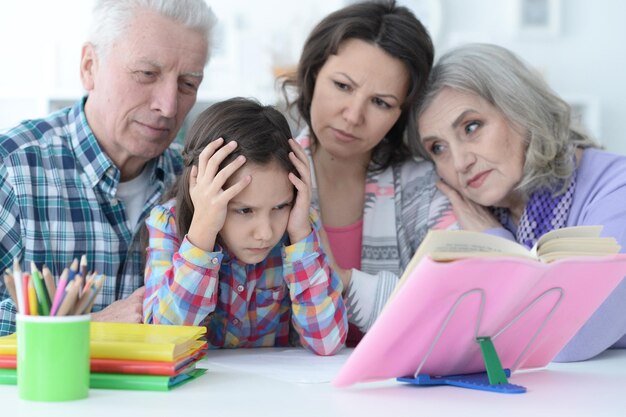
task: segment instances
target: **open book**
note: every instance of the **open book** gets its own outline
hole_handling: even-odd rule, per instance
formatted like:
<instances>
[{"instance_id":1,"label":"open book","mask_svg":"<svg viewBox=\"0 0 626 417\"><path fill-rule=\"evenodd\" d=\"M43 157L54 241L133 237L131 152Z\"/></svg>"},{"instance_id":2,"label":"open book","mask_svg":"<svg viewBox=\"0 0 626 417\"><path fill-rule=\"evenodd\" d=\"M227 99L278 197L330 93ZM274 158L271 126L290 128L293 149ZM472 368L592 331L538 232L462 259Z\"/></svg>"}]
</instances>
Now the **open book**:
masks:
<instances>
[{"instance_id":1,"label":"open book","mask_svg":"<svg viewBox=\"0 0 626 417\"><path fill-rule=\"evenodd\" d=\"M577 256L600 256L620 253L621 246L614 237L601 237L602 226L574 226L551 231L543 235L530 250L518 243L501 237L478 232L459 230L433 230L429 231L411 260L399 281L390 299L396 294L418 263L427 255L435 261L449 261L466 258L503 256L514 257L521 257L538 260L544 262L551 262L559 259Z\"/></svg>"},{"instance_id":2,"label":"open book","mask_svg":"<svg viewBox=\"0 0 626 417\"><path fill-rule=\"evenodd\" d=\"M352 353L332 383L342 387L358 382L419 375L442 376L461 375L486 371L477 338L490 337L503 367L512 370L546 366L578 331L626 275L626 254L613 254L620 249L613 240L599 237L600 228L584 228L561 229L541 240L536 251L531 251L506 239L463 231L433 231L426 237L401 279L395 294L389 301L372 327ZM542 259L553 259L543 251L553 245L552 255L558 253L561 259L551 262L540 262L534 252Z\"/></svg>"},{"instance_id":3,"label":"open book","mask_svg":"<svg viewBox=\"0 0 626 417\"><path fill-rule=\"evenodd\" d=\"M602 226L574 226L551 231L542 236L534 247L529 250L519 243L500 237L483 233L458 230L444 230L430 231L418 249L412 263L417 263L427 253L433 260L450 260L480 256L518 256L536 259L546 262L550 262L558 259L575 256L593 256L619 253L620 246L614 237L601 237Z\"/></svg>"}]
</instances>

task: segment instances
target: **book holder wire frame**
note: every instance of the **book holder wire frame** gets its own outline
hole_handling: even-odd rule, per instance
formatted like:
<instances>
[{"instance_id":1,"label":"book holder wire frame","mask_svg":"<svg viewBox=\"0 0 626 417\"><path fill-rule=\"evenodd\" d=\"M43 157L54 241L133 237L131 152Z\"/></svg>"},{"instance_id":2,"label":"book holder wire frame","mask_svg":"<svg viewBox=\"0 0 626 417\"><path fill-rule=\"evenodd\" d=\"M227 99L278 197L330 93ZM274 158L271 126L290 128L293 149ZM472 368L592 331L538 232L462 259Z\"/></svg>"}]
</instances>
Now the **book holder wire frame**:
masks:
<instances>
[{"instance_id":1,"label":"book holder wire frame","mask_svg":"<svg viewBox=\"0 0 626 417\"><path fill-rule=\"evenodd\" d=\"M511 374L509 369L503 369L498 355L493 344L495 339L518 321L538 303L552 293L557 293L558 297L551 309L514 362L511 368L516 369L519 363L544 327L557 309L563 299L564 290L558 286L547 290L538 296L507 324L491 336L479 336L480 327L483 316L486 295L483 289L477 288L467 291L459 296L452 307L438 332L416 370L412 376L396 378L398 381L418 385L448 385L465 388L503 393L523 393L527 391L525 387L509 383L507 379ZM480 345L481 351L485 365L486 372L459 375L443 376L432 376L420 373L422 369L458 308L468 296L476 293L480 294L480 304L474 332L476 342Z\"/></svg>"}]
</instances>

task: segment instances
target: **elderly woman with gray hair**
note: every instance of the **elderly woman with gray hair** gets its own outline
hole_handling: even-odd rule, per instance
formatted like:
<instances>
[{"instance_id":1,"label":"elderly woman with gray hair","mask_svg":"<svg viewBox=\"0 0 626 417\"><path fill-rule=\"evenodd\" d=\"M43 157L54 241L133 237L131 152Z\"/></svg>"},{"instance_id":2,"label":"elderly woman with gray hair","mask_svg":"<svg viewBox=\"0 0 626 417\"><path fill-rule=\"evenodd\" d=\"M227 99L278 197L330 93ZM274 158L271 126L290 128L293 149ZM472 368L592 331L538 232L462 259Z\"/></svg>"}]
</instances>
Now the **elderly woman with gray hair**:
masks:
<instances>
[{"instance_id":1,"label":"elderly woman with gray hair","mask_svg":"<svg viewBox=\"0 0 626 417\"><path fill-rule=\"evenodd\" d=\"M434 162L441 179L437 187L449 197L461 228L502 236L531 247L541 235L551 230L574 225L603 225L603 235L615 237L626 251L626 157L599 150L595 142L573 122L569 105L552 91L542 78L511 52L502 47L486 44L472 44L457 48L443 55L433 69L417 114L419 141L414 144L419 152ZM557 357L556 361L572 361L588 359L611 347L626 347L626 279L613 292Z\"/></svg>"}]
</instances>

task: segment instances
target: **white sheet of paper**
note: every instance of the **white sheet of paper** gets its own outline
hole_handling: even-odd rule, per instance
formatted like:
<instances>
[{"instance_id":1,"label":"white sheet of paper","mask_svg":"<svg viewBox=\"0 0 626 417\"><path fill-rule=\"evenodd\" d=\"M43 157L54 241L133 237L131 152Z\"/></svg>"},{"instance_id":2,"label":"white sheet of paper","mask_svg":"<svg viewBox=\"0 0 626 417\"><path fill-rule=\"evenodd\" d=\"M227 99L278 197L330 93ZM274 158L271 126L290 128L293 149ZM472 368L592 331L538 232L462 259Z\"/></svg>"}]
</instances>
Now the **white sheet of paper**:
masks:
<instances>
[{"instance_id":1,"label":"white sheet of paper","mask_svg":"<svg viewBox=\"0 0 626 417\"><path fill-rule=\"evenodd\" d=\"M344 348L337 354L333 356L318 356L303 348L253 348L251 349L230 349L210 350L200 366L209 368L209 372L213 369L233 369L239 372L247 372L283 381L306 384L329 383L335 376L350 354L353 349Z\"/></svg>"}]
</instances>

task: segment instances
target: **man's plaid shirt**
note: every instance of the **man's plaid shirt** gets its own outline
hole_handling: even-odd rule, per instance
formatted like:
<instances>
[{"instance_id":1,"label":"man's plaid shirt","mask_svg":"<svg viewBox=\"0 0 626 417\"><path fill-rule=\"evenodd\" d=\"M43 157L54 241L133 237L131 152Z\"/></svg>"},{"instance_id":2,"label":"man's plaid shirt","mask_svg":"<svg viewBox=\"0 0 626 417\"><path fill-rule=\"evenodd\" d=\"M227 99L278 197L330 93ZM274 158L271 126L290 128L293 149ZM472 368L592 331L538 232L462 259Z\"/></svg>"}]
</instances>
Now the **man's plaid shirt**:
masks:
<instances>
[{"instance_id":1,"label":"man's plaid shirt","mask_svg":"<svg viewBox=\"0 0 626 417\"><path fill-rule=\"evenodd\" d=\"M172 146L152 164L151 182L155 191L145 203L140 220L134 230L129 227L123 203L115 198L121 174L119 170L102 150L88 124L84 111L85 97L73 106L60 110L46 118L26 121L0 136L0 271L12 267L14 257L19 259L23 271L27 271L32 260L40 269L45 263L56 278L74 259L86 254L89 263L88 268L106 276L106 281L94 305L95 312L115 301L126 297L143 284L144 264L144 250L139 234L145 217L182 170L182 160L178 151ZM0 336L15 331L15 305L9 298L4 282L0 280Z\"/></svg>"}]
</instances>

